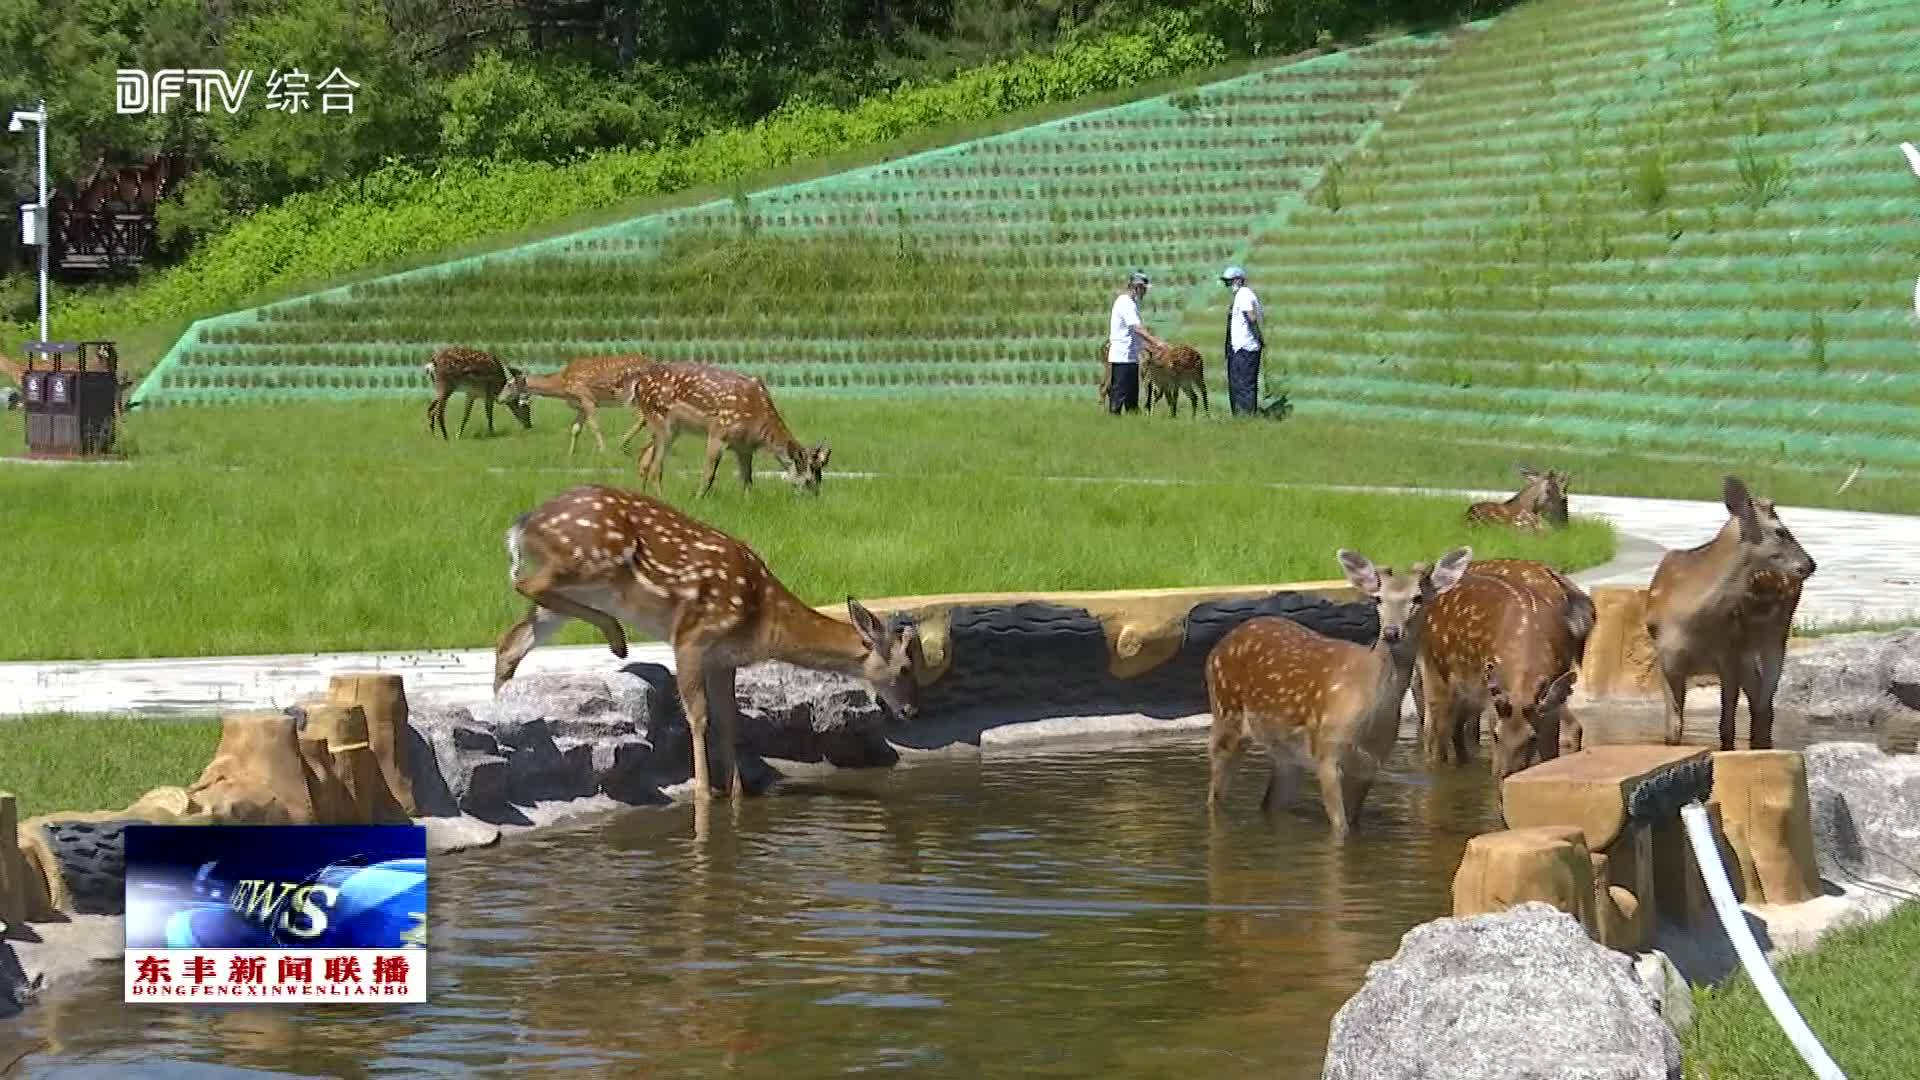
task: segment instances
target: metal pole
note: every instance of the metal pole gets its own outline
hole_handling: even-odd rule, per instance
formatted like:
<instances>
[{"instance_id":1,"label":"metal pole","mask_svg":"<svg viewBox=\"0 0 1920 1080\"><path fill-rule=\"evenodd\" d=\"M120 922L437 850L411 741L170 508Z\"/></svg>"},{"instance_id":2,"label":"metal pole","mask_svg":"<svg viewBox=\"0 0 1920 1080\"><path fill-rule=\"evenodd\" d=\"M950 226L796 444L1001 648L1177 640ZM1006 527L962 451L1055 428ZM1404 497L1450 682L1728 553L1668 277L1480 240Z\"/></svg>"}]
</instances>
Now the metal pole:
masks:
<instances>
[{"instance_id":1,"label":"metal pole","mask_svg":"<svg viewBox=\"0 0 1920 1080\"><path fill-rule=\"evenodd\" d=\"M37 106L41 117L37 126L39 213L41 230L39 258L39 305L40 341L45 344L49 339L48 291L49 257L51 230L47 169L47 138L48 116L46 103L43 97Z\"/></svg>"}]
</instances>

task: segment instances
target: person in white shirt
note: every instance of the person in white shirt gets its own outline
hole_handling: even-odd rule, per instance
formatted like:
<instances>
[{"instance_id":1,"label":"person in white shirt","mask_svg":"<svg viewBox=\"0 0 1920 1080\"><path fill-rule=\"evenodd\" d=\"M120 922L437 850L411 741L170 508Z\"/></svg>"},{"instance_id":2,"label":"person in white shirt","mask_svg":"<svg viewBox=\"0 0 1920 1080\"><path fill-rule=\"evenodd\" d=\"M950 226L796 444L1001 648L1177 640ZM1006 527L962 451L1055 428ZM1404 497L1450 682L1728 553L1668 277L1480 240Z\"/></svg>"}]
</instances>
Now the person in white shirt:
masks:
<instances>
[{"instance_id":1,"label":"person in white shirt","mask_svg":"<svg viewBox=\"0 0 1920 1080\"><path fill-rule=\"evenodd\" d=\"M1116 298L1110 312L1108 358L1110 373L1108 409L1111 414L1138 411L1139 373L1139 356L1142 343L1157 351L1166 348L1165 343L1148 329L1139 316L1138 304L1150 287L1149 277L1143 272L1136 270L1129 274L1126 288Z\"/></svg>"},{"instance_id":2,"label":"person in white shirt","mask_svg":"<svg viewBox=\"0 0 1920 1080\"><path fill-rule=\"evenodd\" d=\"M1231 414L1244 415L1257 412L1260 383L1259 372L1264 345L1261 329L1264 311L1256 295L1246 283L1246 271L1238 265L1230 265L1222 272L1221 279L1232 290L1225 346L1228 390Z\"/></svg>"}]
</instances>

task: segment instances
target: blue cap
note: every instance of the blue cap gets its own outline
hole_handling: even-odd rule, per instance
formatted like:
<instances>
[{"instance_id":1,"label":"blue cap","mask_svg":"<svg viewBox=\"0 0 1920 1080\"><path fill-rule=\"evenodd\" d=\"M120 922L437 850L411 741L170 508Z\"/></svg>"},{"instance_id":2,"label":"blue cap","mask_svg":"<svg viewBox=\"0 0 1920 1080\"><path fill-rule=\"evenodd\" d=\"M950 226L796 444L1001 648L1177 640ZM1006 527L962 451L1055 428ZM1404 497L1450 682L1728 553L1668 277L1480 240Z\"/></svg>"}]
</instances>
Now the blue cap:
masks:
<instances>
[{"instance_id":1,"label":"blue cap","mask_svg":"<svg viewBox=\"0 0 1920 1080\"><path fill-rule=\"evenodd\" d=\"M1146 286L1150 285L1150 281L1147 274L1139 270L1134 270L1129 274L1127 282L1129 286L1137 285Z\"/></svg>"},{"instance_id":2,"label":"blue cap","mask_svg":"<svg viewBox=\"0 0 1920 1080\"><path fill-rule=\"evenodd\" d=\"M1245 270L1237 264L1233 264L1228 266L1220 275L1222 282L1231 281L1235 279L1243 279L1247 276Z\"/></svg>"}]
</instances>

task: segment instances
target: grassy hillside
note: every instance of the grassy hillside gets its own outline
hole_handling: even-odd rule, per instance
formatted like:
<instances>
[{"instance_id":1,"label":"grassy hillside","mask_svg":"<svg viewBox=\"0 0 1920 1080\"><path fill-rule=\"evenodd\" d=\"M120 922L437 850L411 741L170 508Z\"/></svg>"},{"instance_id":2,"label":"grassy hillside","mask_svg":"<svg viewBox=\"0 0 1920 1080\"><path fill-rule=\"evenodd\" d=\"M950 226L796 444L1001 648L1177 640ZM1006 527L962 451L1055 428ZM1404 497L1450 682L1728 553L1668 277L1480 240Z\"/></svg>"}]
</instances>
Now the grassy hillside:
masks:
<instances>
[{"instance_id":1,"label":"grassy hillside","mask_svg":"<svg viewBox=\"0 0 1920 1080\"><path fill-rule=\"evenodd\" d=\"M479 345L540 368L594 352L642 350L666 357L717 362L763 374L776 386L816 386L855 391L981 386L1085 392L1093 378L1089 351L1104 327L1107 302L1127 268L1142 265L1157 277L1148 316L1174 314L1244 246L1248 225L1295 201L1452 47L1454 36L1429 34L1317 57L1202 87L764 193L651 216L475 259L390 277L196 324L141 392L149 403L374 393L418 394L426 383L418 367L431 349L448 341Z\"/></svg>"},{"instance_id":2,"label":"grassy hillside","mask_svg":"<svg viewBox=\"0 0 1920 1080\"><path fill-rule=\"evenodd\" d=\"M1263 232L1246 260L1270 312L1269 381L1284 381L1305 414L1434 427L1479 439L1494 437L1687 451L1721 460L1848 463L1920 469L1920 383L1911 310L1914 274L1920 273L1920 187L1899 154L1920 88L1920 8L1905 0L1770 3L1766 0L1550 0L1517 8L1432 74L1361 152L1315 191L1312 207ZM1211 333L1222 313L1208 308L1193 323Z\"/></svg>"}]
</instances>

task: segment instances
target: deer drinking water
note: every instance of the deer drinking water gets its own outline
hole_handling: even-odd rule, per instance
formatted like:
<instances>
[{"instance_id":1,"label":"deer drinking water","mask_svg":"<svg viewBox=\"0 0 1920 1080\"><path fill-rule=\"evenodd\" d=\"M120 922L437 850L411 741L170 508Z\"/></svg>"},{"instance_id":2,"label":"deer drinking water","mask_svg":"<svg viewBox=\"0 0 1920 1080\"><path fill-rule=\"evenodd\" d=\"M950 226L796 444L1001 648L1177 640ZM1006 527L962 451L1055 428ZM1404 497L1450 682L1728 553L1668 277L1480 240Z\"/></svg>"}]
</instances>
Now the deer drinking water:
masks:
<instances>
[{"instance_id":1,"label":"deer drinking water","mask_svg":"<svg viewBox=\"0 0 1920 1080\"><path fill-rule=\"evenodd\" d=\"M733 799L744 794L735 759L737 703L734 672L741 667L770 660L863 678L887 712L904 722L916 716L921 656L917 627L904 619L892 629L850 597L847 601L850 625L821 614L794 597L749 546L644 494L600 484L572 488L516 519L505 535L514 589L532 602L526 614L505 632L496 648L495 690L510 680L525 655L574 618L599 628L616 658L628 655L623 622L671 644L676 682L691 730L695 798L711 799L705 734L710 720L718 720L719 781Z\"/></svg>"},{"instance_id":2,"label":"deer drinking water","mask_svg":"<svg viewBox=\"0 0 1920 1080\"><path fill-rule=\"evenodd\" d=\"M1720 679L1721 700L1719 731L1721 750L1734 750L1737 704L1743 692L1748 704L1751 749L1772 749L1773 701L1782 669L1786 642L1805 580L1816 571L1816 564L1777 515L1773 501L1754 499L1739 478L1729 475L1723 481L1723 501L1730 515L1714 538L1703 546L1665 553L1652 578L1647 603L1647 625L1662 678L1666 710L1666 743L1679 744L1683 739L1685 698L1689 677L1711 673Z\"/></svg>"},{"instance_id":3,"label":"deer drinking water","mask_svg":"<svg viewBox=\"0 0 1920 1080\"><path fill-rule=\"evenodd\" d=\"M1539 532L1547 527L1564 527L1567 522L1567 492L1571 482L1570 474L1552 470L1542 473L1526 465L1519 465L1518 470L1526 482L1516 494L1501 502L1478 502L1469 506L1466 515L1468 525L1496 525Z\"/></svg>"},{"instance_id":4,"label":"deer drinking water","mask_svg":"<svg viewBox=\"0 0 1920 1080\"><path fill-rule=\"evenodd\" d=\"M606 447L597 420L597 405L619 401L626 380L657 361L644 355L634 354L582 358L571 361L559 371L548 375L530 375L510 367L508 383L498 394L502 401L517 402L523 407L529 406L533 396L551 397L567 402L575 411L575 419L570 429L569 457L575 452L579 435L583 425L591 429L598 450L604 452ZM642 424L637 421L626 437L630 439Z\"/></svg>"},{"instance_id":5,"label":"deer drinking water","mask_svg":"<svg viewBox=\"0 0 1920 1080\"><path fill-rule=\"evenodd\" d=\"M663 491L664 462L679 431L686 429L704 430L708 436L704 479L698 494L703 498L712 487L723 450L733 450L744 489L752 486L752 459L757 449L766 448L784 465L787 479L801 492L818 493L831 450L826 442L807 448L790 433L762 379L704 364L692 363L662 363L633 374L623 386L620 397L638 412L653 437L637 462L643 488L651 483L655 491Z\"/></svg>"},{"instance_id":6,"label":"deer drinking water","mask_svg":"<svg viewBox=\"0 0 1920 1080\"><path fill-rule=\"evenodd\" d=\"M1157 395L1167 402L1170 414L1177 417L1179 392L1185 390L1195 416L1202 410L1211 413L1200 352L1190 345L1170 344L1166 350L1145 349L1142 358L1142 381L1146 384L1144 408L1150 414Z\"/></svg>"},{"instance_id":7,"label":"deer drinking water","mask_svg":"<svg viewBox=\"0 0 1920 1080\"><path fill-rule=\"evenodd\" d=\"M1301 772L1310 764L1316 772L1324 809L1336 839L1344 839L1354 824L1373 779L1389 758L1398 733L1401 706L1426 629L1430 605L1461 583L1470 563L1472 549L1463 547L1444 555L1431 569L1416 563L1404 575L1374 564L1358 553L1342 550L1337 555L1347 579L1377 605L1379 634L1370 648L1317 633L1287 618L1257 616L1226 634L1208 654L1204 672L1212 718L1208 804L1211 813L1220 807L1239 752L1251 745L1267 754L1272 769L1262 806L1269 810L1291 799Z\"/></svg>"},{"instance_id":8,"label":"deer drinking water","mask_svg":"<svg viewBox=\"0 0 1920 1080\"><path fill-rule=\"evenodd\" d=\"M1458 586L1433 604L1419 660L1423 751L1430 764L1466 763L1478 738L1478 720L1490 702L1495 711L1491 765L1496 780L1580 746L1580 731L1563 709L1577 677L1576 643L1567 606L1505 576L1525 573L1511 566L1483 575L1477 564Z\"/></svg>"},{"instance_id":9,"label":"deer drinking water","mask_svg":"<svg viewBox=\"0 0 1920 1080\"><path fill-rule=\"evenodd\" d=\"M477 398L483 402L488 435L495 435L494 406L510 380L510 369L494 355L486 351L456 346L447 346L435 351L424 367L434 387L434 396L426 409L429 433L437 429L445 441L448 437L445 421L446 405L455 392L466 391L466 404L458 430L462 438ZM529 405L524 398L509 398L504 403L527 431L532 429Z\"/></svg>"}]
</instances>

